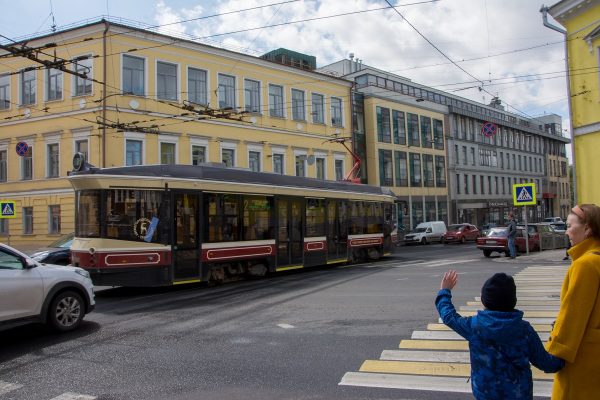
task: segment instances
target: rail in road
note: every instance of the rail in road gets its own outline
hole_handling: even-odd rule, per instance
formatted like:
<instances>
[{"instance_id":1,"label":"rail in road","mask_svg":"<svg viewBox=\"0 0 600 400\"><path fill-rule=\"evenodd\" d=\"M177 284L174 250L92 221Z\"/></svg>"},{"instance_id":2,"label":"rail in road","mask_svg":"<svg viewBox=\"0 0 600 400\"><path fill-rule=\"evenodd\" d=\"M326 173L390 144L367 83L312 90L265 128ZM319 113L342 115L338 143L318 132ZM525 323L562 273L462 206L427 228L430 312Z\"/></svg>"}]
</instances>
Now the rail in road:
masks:
<instances>
[{"instance_id":1,"label":"rail in road","mask_svg":"<svg viewBox=\"0 0 600 400\"><path fill-rule=\"evenodd\" d=\"M339 385L411 390L465 393L471 393L468 342L447 327L439 321L427 325L426 330L415 330L410 338L401 340L397 349L383 350L378 360L366 359L357 371L347 372L342 378ZM518 308L524 311L524 319L529 321L544 342L548 340L551 324L555 319L559 306L559 295L563 276L568 266L562 265L539 265L525 268L514 276L517 286ZM550 397L552 386L553 374L547 374L532 367L534 382L534 396ZM473 315L481 308L480 298L476 297L473 301L459 308L459 313L464 316Z\"/></svg>"}]
</instances>

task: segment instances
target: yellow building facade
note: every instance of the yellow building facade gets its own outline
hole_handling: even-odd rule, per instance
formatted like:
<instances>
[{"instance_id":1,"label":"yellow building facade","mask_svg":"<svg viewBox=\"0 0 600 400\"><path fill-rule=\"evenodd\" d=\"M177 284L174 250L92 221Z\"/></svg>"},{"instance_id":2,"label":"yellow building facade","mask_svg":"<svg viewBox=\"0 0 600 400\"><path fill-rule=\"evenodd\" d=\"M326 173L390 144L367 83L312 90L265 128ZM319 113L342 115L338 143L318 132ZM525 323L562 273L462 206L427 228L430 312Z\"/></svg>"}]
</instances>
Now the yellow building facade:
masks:
<instances>
[{"instance_id":1,"label":"yellow building facade","mask_svg":"<svg viewBox=\"0 0 600 400\"><path fill-rule=\"evenodd\" d=\"M84 153L89 164L101 167L148 164L194 164L212 162L260 171L340 181L352 165L352 158L341 145L328 140L351 135L350 82L306 69L306 62L298 68L260 58L105 21L99 22L51 35L33 38L25 43L39 60L66 60L50 69L33 60L5 52L0 72L0 200L15 201L17 217L0 220L0 234L2 240L21 247L39 246L74 230L74 209L73 192L66 178L75 152Z\"/></svg>"},{"instance_id":2,"label":"yellow building facade","mask_svg":"<svg viewBox=\"0 0 600 400\"><path fill-rule=\"evenodd\" d=\"M570 96L570 100L573 134L573 151L575 170L575 182L576 198L579 203L591 203L600 204L600 187L597 183L597 173L600 169L600 159L598 150L600 146L600 76L599 72L600 64L600 0L563 0L548 8L547 12L566 28L567 57L568 61Z\"/></svg>"}]
</instances>

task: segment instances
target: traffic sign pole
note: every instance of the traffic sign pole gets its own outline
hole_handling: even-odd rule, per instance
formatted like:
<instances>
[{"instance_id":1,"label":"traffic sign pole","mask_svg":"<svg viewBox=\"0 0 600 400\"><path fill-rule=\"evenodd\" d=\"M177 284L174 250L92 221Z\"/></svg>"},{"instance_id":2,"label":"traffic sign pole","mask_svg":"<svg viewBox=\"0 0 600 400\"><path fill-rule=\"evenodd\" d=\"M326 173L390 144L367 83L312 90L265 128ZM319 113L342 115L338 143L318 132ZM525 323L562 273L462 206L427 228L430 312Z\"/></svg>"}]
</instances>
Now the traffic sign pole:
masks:
<instances>
[{"instance_id":1,"label":"traffic sign pole","mask_svg":"<svg viewBox=\"0 0 600 400\"><path fill-rule=\"evenodd\" d=\"M525 228L525 239L526 255L529 255L529 239L528 224L527 205L525 205L524 208L525 214L524 218Z\"/></svg>"}]
</instances>

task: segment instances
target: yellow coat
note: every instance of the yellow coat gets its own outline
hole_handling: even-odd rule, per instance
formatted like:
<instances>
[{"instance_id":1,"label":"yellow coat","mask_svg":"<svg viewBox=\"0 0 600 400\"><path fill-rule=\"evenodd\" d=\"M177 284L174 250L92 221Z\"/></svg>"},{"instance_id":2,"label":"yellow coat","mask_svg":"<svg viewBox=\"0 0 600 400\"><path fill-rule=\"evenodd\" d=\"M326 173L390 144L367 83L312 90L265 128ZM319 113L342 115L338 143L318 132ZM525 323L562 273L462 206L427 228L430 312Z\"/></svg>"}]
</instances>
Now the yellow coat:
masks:
<instances>
[{"instance_id":1,"label":"yellow coat","mask_svg":"<svg viewBox=\"0 0 600 400\"><path fill-rule=\"evenodd\" d=\"M569 253L573 260L572 264L568 270L561 289L561 304L555 325L551 333L547 348L550 353L565 360L565 367L555 375L553 388L552 399L585 400L600 399L600 255L596 255L591 252L600 252L600 239L594 238L589 238L570 248Z\"/></svg>"}]
</instances>

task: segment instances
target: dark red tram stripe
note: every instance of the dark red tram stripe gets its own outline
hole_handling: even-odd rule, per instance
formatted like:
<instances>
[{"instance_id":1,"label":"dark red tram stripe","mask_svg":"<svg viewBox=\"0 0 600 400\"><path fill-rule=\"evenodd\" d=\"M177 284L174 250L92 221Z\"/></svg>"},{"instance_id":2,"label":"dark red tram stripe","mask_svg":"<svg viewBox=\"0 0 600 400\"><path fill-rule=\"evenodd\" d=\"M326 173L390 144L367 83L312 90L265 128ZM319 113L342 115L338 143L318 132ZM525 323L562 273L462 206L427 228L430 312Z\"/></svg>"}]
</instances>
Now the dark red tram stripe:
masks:
<instances>
[{"instance_id":1,"label":"dark red tram stripe","mask_svg":"<svg viewBox=\"0 0 600 400\"><path fill-rule=\"evenodd\" d=\"M275 255L275 245L261 245L257 246L253 246L229 248L205 249L202 250L202 260L207 262L224 261L231 259L257 258L262 257L269 257Z\"/></svg>"}]
</instances>

